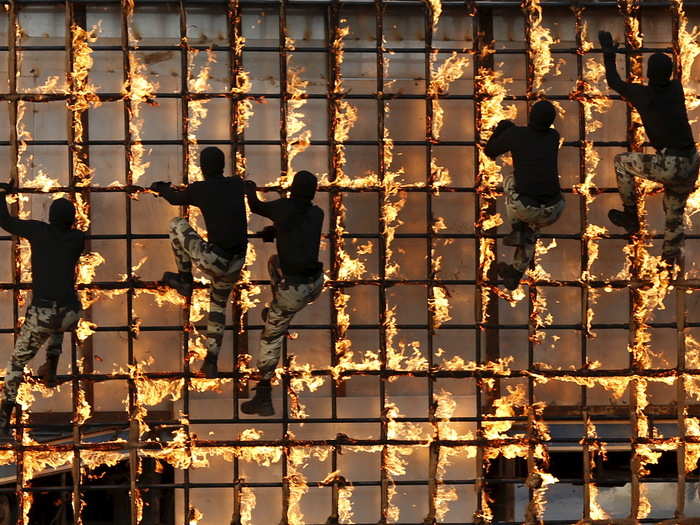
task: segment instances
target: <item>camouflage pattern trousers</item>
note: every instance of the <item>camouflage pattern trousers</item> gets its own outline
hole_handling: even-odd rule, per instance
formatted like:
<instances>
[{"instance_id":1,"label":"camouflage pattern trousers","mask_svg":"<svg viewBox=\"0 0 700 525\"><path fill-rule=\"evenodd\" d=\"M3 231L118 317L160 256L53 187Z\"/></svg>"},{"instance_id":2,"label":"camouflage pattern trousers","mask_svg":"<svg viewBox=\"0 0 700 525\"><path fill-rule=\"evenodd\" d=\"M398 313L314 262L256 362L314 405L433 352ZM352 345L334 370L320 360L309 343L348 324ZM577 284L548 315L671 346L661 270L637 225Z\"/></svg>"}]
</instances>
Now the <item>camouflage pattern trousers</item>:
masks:
<instances>
[{"instance_id":1,"label":"camouflage pattern trousers","mask_svg":"<svg viewBox=\"0 0 700 525\"><path fill-rule=\"evenodd\" d=\"M316 299L322 292L324 277L322 272L313 282L298 284L290 284L285 282L284 277L279 266L279 260L277 255L273 255L268 262L268 268L271 280L273 299L269 306L267 316L261 337L257 361L257 366L261 373L263 379L270 379L273 375L281 355L284 338L294 315Z\"/></svg>"},{"instance_id":2,"label":"camouflage pattern trousers","mask_svg":"<svg viewBox=\"0 0 700 525\"><path fill-rule=\"evenodd\" d=\"M565 207L565 203L563 199L551 206L527 206L520 200L520 196L517 192L513 175L504 175L504 190L507 215L511 223L522 222L527 224L529 228L536 233L540 228L553 224L561 215ZM536 243L536 236L533 241L517 248L514 254L512 266L518 271L523 273L527 270L534 255Z\"/></svg>"},{"instance_id":3,"label":"camouflage pattern trousers","mask_svg":"<svg viewBox=\"0 0 700 525\"><path fill-rule=\"evenodd\" d=\"M81 316L81 312L72 308L63 306L37 306L32 304L27 309L25 319L15 343L15 347L7 367L4 386L4 399L14 403L22 380L25 366L37 353L48 339L47 356L59 357L61 353L64 332L74 330Z\"/></svg>"},{"instance_id":4,"label":"camouflage pattern trousers","mask_svg":"<svg viewBox=\"0 0 700 525\"><path fill-rule=\"evenodd\" d=\"M680 255L684 237L683 224L684 209L689 195L694 189L697 177L699 159L697 153L693 158L662 154L646 154L635 152L627 152L616 155L614 163L618 186L621 198L625 207L636 210L637 206L635 199L634 177L638 177L663 184L665 190L663 200L665 215L665 231L662 252L665 257L675 257Z\"/></svg>"},{"instance_id":5,"label":"camouflage pattern trousers","mask_svg":"<svg viewBox=\"0 0 700 525\"><path fill-rule=\"evenodd\" d=\"M193 263L211 281L210 290L210 305L208 317L207 338L207 353L218 357L225 329L226 305L230 294L235 284L239 278L240 272L245 260L245 256L237 256L232 259L228 259L215 252L213 245L203 240L184 217L176 217L170 222L169 236L179 272L192 273Z\"/></svg>"}]
</instances>

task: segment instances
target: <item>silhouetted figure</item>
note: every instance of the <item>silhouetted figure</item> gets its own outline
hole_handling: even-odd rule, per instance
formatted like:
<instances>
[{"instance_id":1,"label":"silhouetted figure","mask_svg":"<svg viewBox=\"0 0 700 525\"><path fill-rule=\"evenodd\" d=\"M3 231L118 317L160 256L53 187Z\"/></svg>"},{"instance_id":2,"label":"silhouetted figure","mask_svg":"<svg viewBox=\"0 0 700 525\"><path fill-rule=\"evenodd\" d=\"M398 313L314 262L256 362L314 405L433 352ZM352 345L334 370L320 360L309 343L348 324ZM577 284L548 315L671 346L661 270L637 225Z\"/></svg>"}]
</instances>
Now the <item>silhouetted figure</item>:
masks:
<instances>
[{"instance_id":1,"label":"silhouetted figure","mask_svg":"<svg viewBox=\"0 0 700 525\"><path fill-rule=\"evenodd\" d=\"M269 259L268 264L272 287L273 299L269 307L263 310L264 328L261 337L257 363L262 378L257 384L255 397L241 405L241 409L245 414L274 415L270 381L281 355L284 337L295 314L317 298L322 291L324 280L322 263L318 259L324 213L313 201L317 185L317 178L308 171L300 171L295 175L290 190L290 197L267 202L260 201L257 196L255 182L245 181L246 194L251 211L273 220L273 227L267 226L263 232L264 240L271 241L276 237L278 253Z\"/></svg>"},{"instance_id":2,"label":"silhouetted figure","mask_svg":"<svg viewBox=\"0 0 700 525\"><path fill-rule=\"evenodd\" d=\"M24 367L48 340L46 361L37 372L43 382L52 387L57 383L57 367L62 348L64 332L74 330L80 319L82 307L75 289L76 269L85 245L85 236L83 232L73 228L76 213L73 203L66 199L57 199L52 203L49 213L49 223L35 220L21 220L9 214L6 199L7 192L12 190L11 184L3 183L0 187L0 226L11 234L26 238L31 246L32 282L32 301L27 310L6 371L0 415L0 438L7 439L9 435L9 426L12 413L16 405L17 393L23 377Z\"/></svg>"},{"instance_id":3,"label":"silhouetted figure","mask_svg":"<svg viewBox=\"0 0 700 525\"><path fill-rule=\"evenodd\" d=\"M185 297L191 297L193 289L192 268L194 264L210 281L210 304L207 337L207 354L201 369L207 378L216 378L218 374L217 362L225 327L226 304L233 287L237 281L244 263L247 245L247 224L242 181L239 177L224 177L225 158L223 152L215 147L206 147L200 154L200 164L205 180L192 183L181 189L173 189L169 182L157 181L150 187L171 204L196 206L201 210L207 230L208 241L203 240L184 217L175 217L170 224L169 235L179 273L164 272L162 280Z\"/></svg>"},{"instance_id":4,"label":"silhouetted figure","mask_svg":"<svg viewBox=\"0 0 700 525\"><path fill-rule=\"evenodd\" d=\"M506 152L511 152L513 161L513 175L504 175L503 185L507 215L512 224L512 232L504 238L504 245L517 246L511 266L501 261L496 267L507 289L515 290L534 255L537 231L542 227L550 225L560 217L566 205L561 194L558 171L559 133L551 127L556 115L553 105L547 101L539 101L532 106L527 126L519 127L507 119L499 122L486 145L485 154L493 159Z\"/></svg>"},{"instance_id":5,"label":"silhouetted figure","mask_svg":"<svg viewBox=\"0 0 700 525\"><path fill-rule=\"evenodd\" d=\"M679 81L672 79L673 65L671 58L662 53L655 53L649 57L647 67L648 85L622 81L617 71L615 61L617 45L608 31L599 31L599 39L604 55L606 77L609 87L616 91L638 111L651 144L656 150L657 154L645 154L637 152L627 152L616 155L614 163L619 191L624 207L622 211L614 209L610 210L608 216L612 223L625 229L630 234L636 234L640 228L637 206L634 196L634 176L661 183L665 187L663 203L666 216L665 233L662 251L662 261L671 268L681 255L684 236L683 225L683 215L688 196L694 190L700 164L686 110L683 88Z\"/></svg>"}]
</instances>

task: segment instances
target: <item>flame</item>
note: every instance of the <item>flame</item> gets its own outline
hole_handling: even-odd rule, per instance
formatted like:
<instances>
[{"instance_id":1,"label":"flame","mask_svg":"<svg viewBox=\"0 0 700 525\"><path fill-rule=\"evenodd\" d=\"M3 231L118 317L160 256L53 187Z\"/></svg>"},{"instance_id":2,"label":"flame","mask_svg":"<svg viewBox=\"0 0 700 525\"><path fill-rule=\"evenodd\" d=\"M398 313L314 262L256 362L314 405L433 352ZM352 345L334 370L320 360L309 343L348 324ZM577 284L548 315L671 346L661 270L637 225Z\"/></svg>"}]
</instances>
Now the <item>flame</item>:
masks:
<instances>
[{"instance_id":1,"label":"flame","mask_svg":"<svg viewBox=\"0 0 700 525\"><path fill-rule=\"evenodd\" d=\"M437 50L431 55L430 66L430 77L427 89L427 95L431 101L433 112L433 117L431 129L432 139L438 141L444 122L444 109L441 107L438 96L448 91L450 84L463 76L470 62L470 55L459 55L455 51L436 69L434 65L437 55Z\"/></svg>"},{"instance_id":2,"label":"flame","mask_svg":"<svg viewBox=\"0 0 700 525\"><path fill-rule=\"evenodd\" d=\"M188 157L187 170L188 181L192 182L198 180L202 180L203 176L198 161L198 153L196 132L207 117L208 111L206 104L210 101L207 99L200 100L189 100L187 103L188 114L187 153ZM189 50L188 57L189 56L187 72L187 76L188 88L190 92L197 93L207 92L210 88L209 80L211 76L210 72L212 64L216 62L215 56L213 51L210 48L207 52L207 63L202 67L197 75L193 77L192 72L199 50Z\"/></svg>"},{"instance_id":3,"label":"flame","mask_svg":"<svg viewBox=\"0 0 700 525\"><path fill-rule=\"evenodd\" d=\"M309 83L301 78L302 69L290 67L291 55L288 55L287 90L289 96L287 100L287 116L286 120L287 140L287 165L286 172L275 183L285 188L289 185L294 174L293 161L296 156L306 150L310 146L311 130L305 129L304 114L301 110L307 101L306 94L306 88Z\"/></svg>"},{"instance_id":4,"label":"flame","mask_svg":"<svg viewBox=\"0 0 700 525\"><path fill-rule=\"evenodd\" d=\"M101 102L97 94L97 87L89 82L88 77L93 65L92 49L89 45L97 40L97 33L101 30L99 22L89 32L76 24L71 24L72 56L72 69L68 74L68 84L70 88L70 98L67 102L67 107L72 113L71 127L73 136L73 174L76 186L86 186L90 184L93 170L87 163L87 156L84 145L80 144L84 139L84 131L82 117L86 110L100 106ZM80 229L88 229L84 223L79 225Z\"/></svg>"},{"instance_id":5,"label":"flame","mask_svg":"<svg viewBox=\"0 0 700 525\"><path fill-rule=\"evenodd\" d=\"M554 66L554 62L550 48L554 44L558 42L552 35L549 29L542 26L542 9L540 4L540 0L524 0L522 6L526 15L526 23L529 28L528 37L528 52L533 73L532 86L532 91L537 92L541 87L543 79L547 77ZM561 73L557 67L554 74L557 75Z\"/></svg>"},{"instance_id":6,"label":"flame","mask_svg":"<svg viewBox=\"0 0 700 525\"><path fill-rule=\"evenodd\" d=\"M433 316L433 328L435 329L439 328L442 324L452 319L450 312L450 308L447 291L444 287L438 286L432 286L432 297L428 299L428 305Z\"/></svg>"},{"instance_id":7,"label":"flame","mask_svg":"<svg viewBox=\"0 0 700 525\"><path fill-rule=\"evenodd\" d=\"M128 53L128 68L126 78L121 90L122 96L126 103L129 123L128 122L130 144L127 148L127 155L131 177L131 183L136 184L150 166L150 162L144 161L144 157L149 154L151 150L146 150L141 143L141 129L144 123L141 114L141 107L144 102L155 106L155 95L159 87L159 83L149 81L146 75L146 65L134 53ZM133 33L133 0L123 0L127 18L127 28L130 41L136 40Z\"/></svg>"}]
</instances>

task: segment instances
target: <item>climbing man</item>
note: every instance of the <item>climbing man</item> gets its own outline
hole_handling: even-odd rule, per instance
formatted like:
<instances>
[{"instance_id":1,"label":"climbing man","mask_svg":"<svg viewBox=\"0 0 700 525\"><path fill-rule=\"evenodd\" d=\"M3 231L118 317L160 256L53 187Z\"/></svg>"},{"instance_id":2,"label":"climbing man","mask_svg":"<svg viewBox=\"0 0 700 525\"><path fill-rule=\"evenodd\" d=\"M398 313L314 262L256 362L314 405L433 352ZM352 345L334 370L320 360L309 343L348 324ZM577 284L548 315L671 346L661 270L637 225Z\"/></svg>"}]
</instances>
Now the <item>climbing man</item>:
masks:
<instances>
[{"instance_id":1,"label":"climbing man","mask_svg":"<svg viewBox=\"0 0 700 525\"><path fill-rule=\"evenodd\" d=\"M14 189L12 183L0 183L0 227L10 233L28 239L31 248L32 284L32 300L26 311L25 319L18 334L13 352L6 369L2 403L0 409L0 439L8 439L12 413L17 405L16 400L25 366L48 340L46 362L36 371L43 383L51 387L57 384L57 367L62 348L63 333L74 329L80 319L82 307L75 289L77 266L85 245L85 236L83 232L73 228L76 212L72 202L63 198L55 200L50 206L48 223L35 220L20 220L9 213L5 196Z\"/></svg>"},{"instance_id":2,"label":"climbing man","mask_svg":"<svg viewBox=\"0 0 700 525\"><path fill-rule=\"evenodd\" d=\"M217 147L207 147L200 152L200 166L205 180L189 184L181 189L172 188L169 182L158 181L151 184L151 190L163 197L172 205L195 206L201 210L207 231L207 240L202 239L185 218L176 217L170 222L169 235L179 273L167 272L163 274L162 281L186 298L192 295L194 284L192 272L193 264L210 280L210 304L207 334L207 353L200 371L208 378L218 378L218 357L224 333L227 301L244 263L247 245L247 223L242 180L237 177L224 177L225 156Z\"/></svg>"},{"instance_id":3,"label":"climbing man","mask_svg":"<svg viewBox=\"0 0 700 525\"><path fill-rule=\"evenodd\" d=\"M647 69L648 85L621 81L615 64L617 45L608 31L599 31L599 40L603 52L607 84L638 111L650 142L656 151L655 155L636 152L627 152L616 155L614 164L623 210L611 209L607 215L612 223L623 228L631 235L638 233L640 226L634 188L634 176L660 183L664 186L665 233L662 251L662 263L671 271L681 255L684 236L683 223L684 209L690 193L694 190L700 164L687 114L683 88L679 80L672 79L673 63L670 57L663 53L654 53L648 58Z\"/></svg>"},{"instance_id":4,"label":"climbing man","mask_svg":"<svg viewBox=\"0 0 700 525\"><path fill-rule=\"evenodd\" d=\"M509 290L517 288L534 255L537 231L542 227L553 224L561 215L565 206L560 187L558 169L559 134L552 126L556 116L554 106L548 101L542 100L532 105L527 126L517 126L507 119L498 123L485 147L485 154L493 159L509 150L512 154L513 172L504 176L503 187L507 214L513 229L504 239L504 245L516 247L512 265L503 262L497 263L497 270Z\"/></svg>"},{"instance_id":5,"label":"climbing man","mask_svg":"<svg viewBox=\"0 0 700 525\"><path fill-rule=\"evenodd\" d=\"M273 299L269 307L263 310L264 326L256 363L262 377L257 384L255 396L240 406L244 413L265 416L274 414L271 396L271 385L270 381L281 355L284 337L294 315L316 299L321 293L324 281L322 264L318 259L324 212L312 202L317 188L317 178L308 171L299 171L295 176L290 188L290 197L267 202L258 200L254 181L245 181L245 191L251 211L272 220L273 225L263 229L263 238L270 243L276 236L277 254L269 258L268 267L271 280Z\"/></svg>"}]
</instances>

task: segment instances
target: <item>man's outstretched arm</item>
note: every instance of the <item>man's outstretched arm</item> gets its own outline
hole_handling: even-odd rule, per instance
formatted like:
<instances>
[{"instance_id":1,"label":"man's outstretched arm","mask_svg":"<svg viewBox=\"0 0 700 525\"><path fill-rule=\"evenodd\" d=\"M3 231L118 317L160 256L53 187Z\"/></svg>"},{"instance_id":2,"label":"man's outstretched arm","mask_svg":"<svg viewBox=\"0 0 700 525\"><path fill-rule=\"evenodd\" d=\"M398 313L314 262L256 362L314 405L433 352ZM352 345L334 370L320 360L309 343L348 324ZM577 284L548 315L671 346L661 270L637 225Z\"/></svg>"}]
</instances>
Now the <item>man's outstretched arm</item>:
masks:
<instances>
[{"instance_id":1,"label":"man's outstretched arm","mask_svg":"<svg viewBox=\"0 0 700 525\"><path fill-rule=\"evenodd\" d=\"M270 219L274 220L273 214L274 210L273 204L275 201L266 202L259 199L257 195L257 187L255 182L251 180L246 180L244 183L244 191L248 201L248 203L252 212Z\"/></svg>"},{"instance_id":2,"label":"man's outstretched arm","mask_svg":"<svg viewBox=\"0 0 700 525\"><path fill-rule=\"evenodd\" d=\"M6 195L14 191L14 182L4 183L0 184L0 227L12 234L27 238L29 238L36 228L37 221L20 219L10 214L7 204Z\"/></svg>"},{"instance_id":3,"label":"man's outstretched arm","mask_svg":"<svg viewBox=\"0 0 700 525\"><path fill-rule=\"evenodd\" d=\"M155 192L160 196L166 199L171 205L191 205L188 189L178 190L173 188L169 182L159 181L155 181L150 187L151 190Z\"/></svg>"},{"instance_id":4,"label":"man's outstretched arm","mask_svg":"<svg viewBox=\"0 0 700 525\"><path fill-rule=\"evenodd\" d=\"M618 73L616 65L616 52L618 47L618 43L614 42L611 33L607 31L600 31L598 36L603 54L606 76L606 80L609 87L623 96L626 95L629 89L629 84L621 79Z\"/></svg>"}]
</instances>

